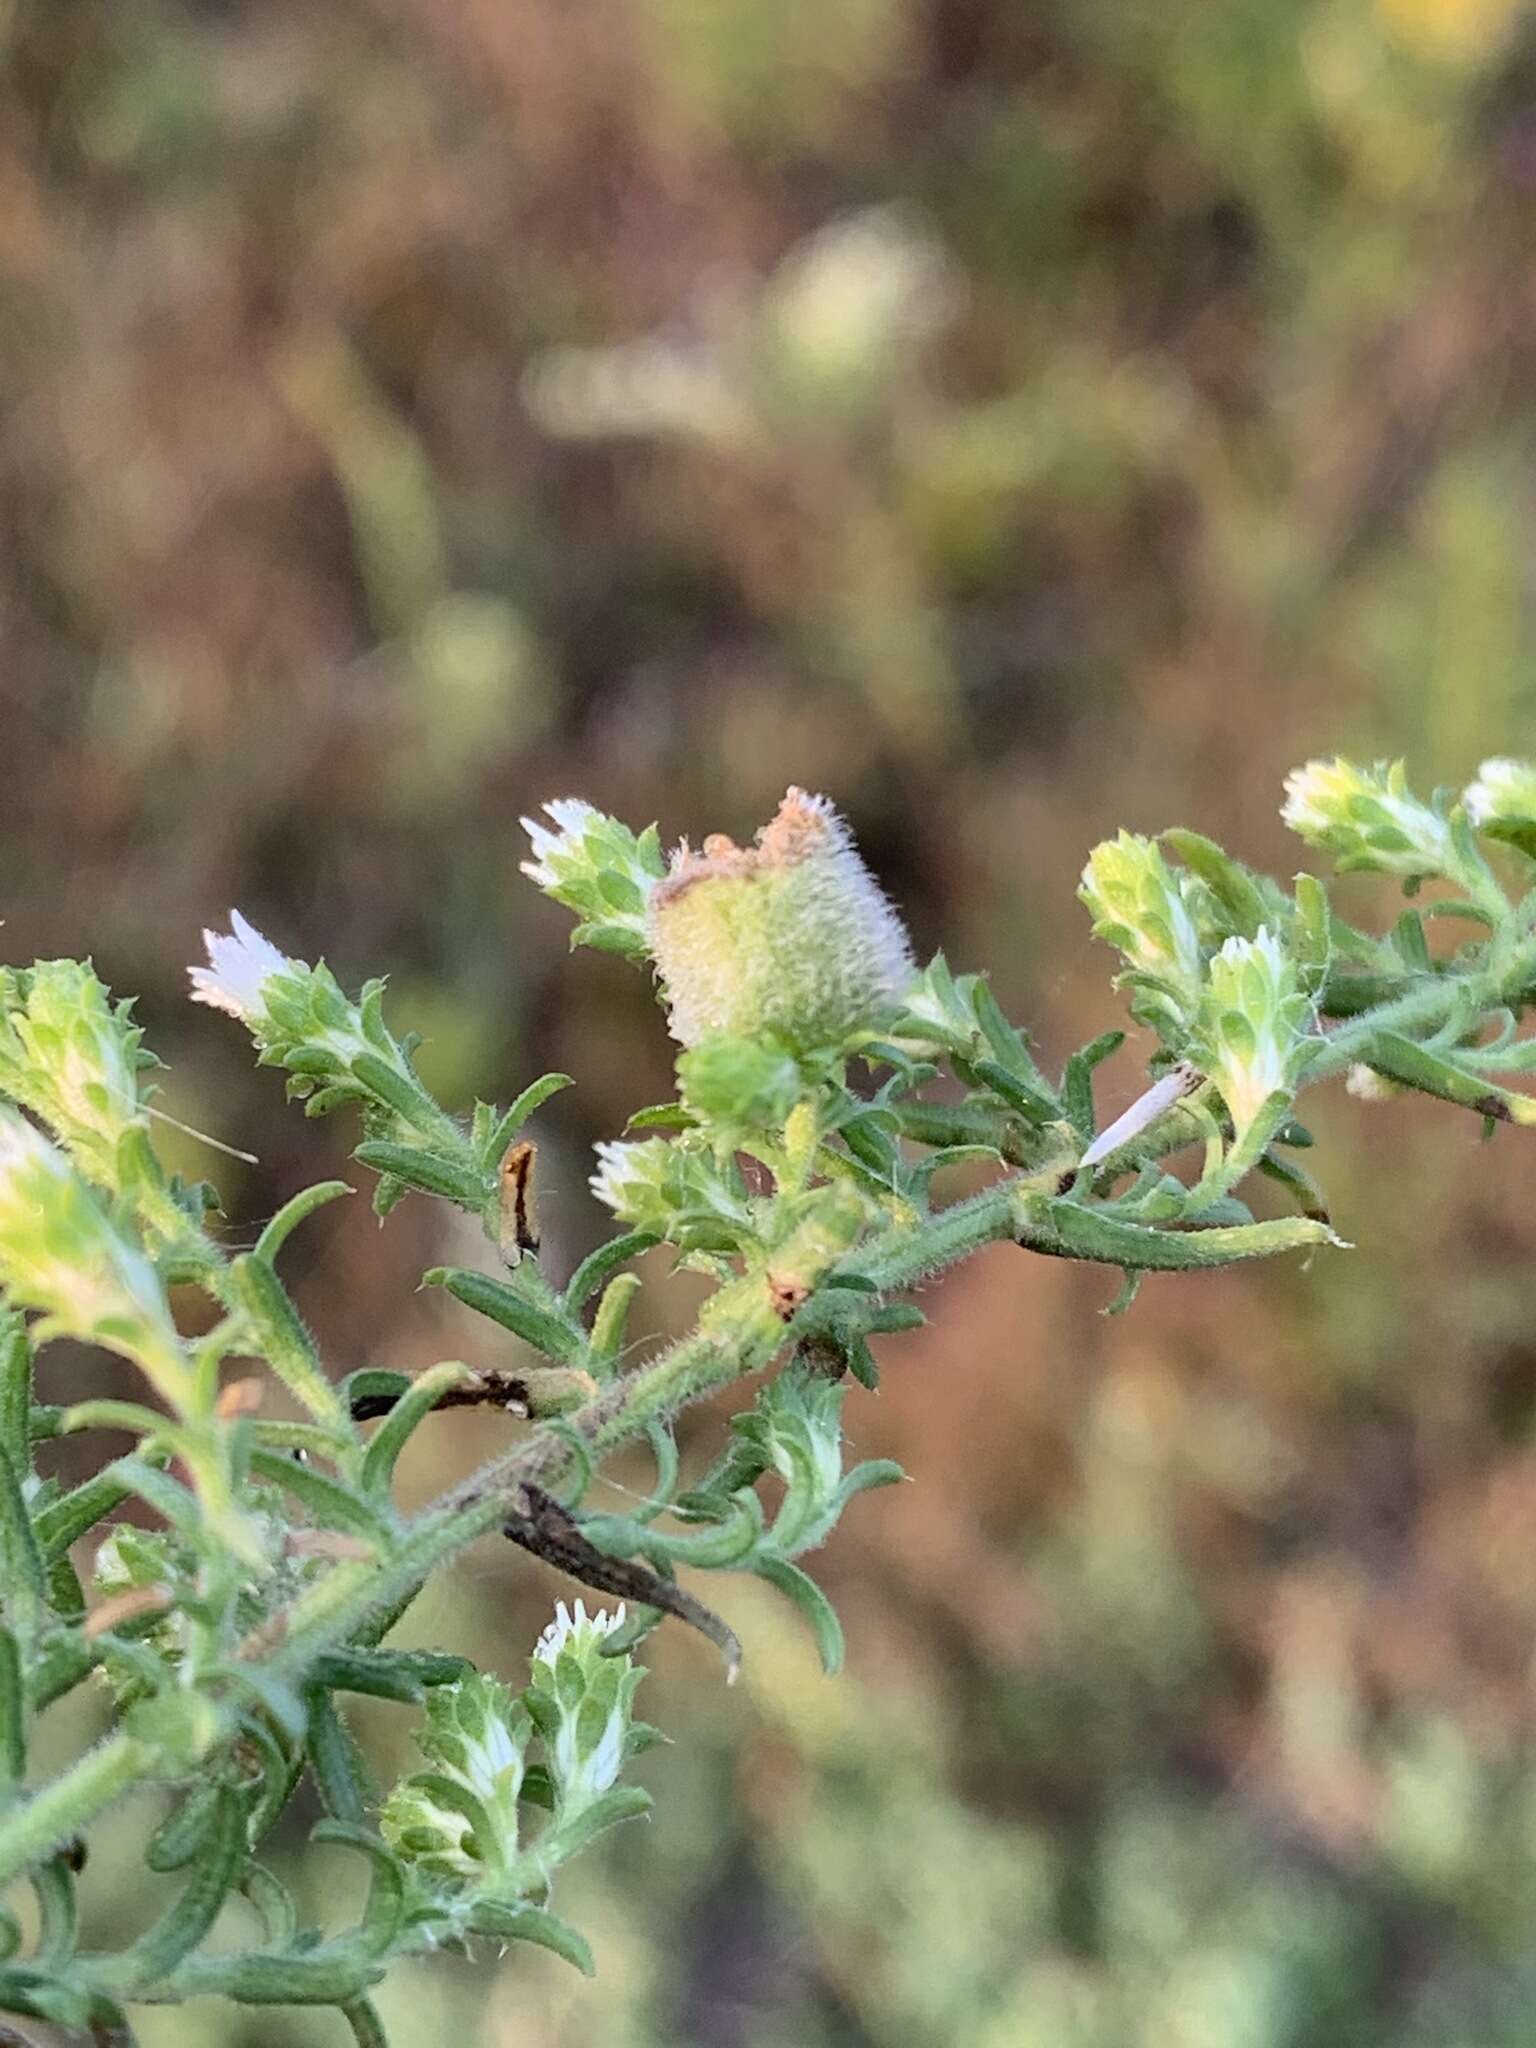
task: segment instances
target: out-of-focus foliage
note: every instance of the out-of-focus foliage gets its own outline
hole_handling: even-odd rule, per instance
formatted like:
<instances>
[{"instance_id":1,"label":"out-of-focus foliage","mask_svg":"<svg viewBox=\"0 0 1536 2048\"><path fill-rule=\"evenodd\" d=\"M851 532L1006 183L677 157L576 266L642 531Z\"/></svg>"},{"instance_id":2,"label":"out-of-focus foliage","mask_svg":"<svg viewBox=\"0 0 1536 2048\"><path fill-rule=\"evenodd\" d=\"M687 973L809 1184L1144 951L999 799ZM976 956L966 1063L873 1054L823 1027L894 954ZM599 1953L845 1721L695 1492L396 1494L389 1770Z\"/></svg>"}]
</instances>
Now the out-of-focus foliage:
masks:
<instances>
[{"instance_id":1,"label":"out-of-focus foliage","mask_svg":"<svg viewBox=\"0 0 1536 2048\"><path fill-rule=\"evenodd\" d=\"M1514 0L857 1L831 8L731 0L11 1L0 9L0 750L0 893L8 958L96 952L173 1061L160 1102L236 1143L269 1124L265 1080L178 1007L189 936L237 900L301 953L391 969L435 1084L457 1102L554 1066L584 1077L541 1118L544 1237L572 1259L597 1236L584 1147L667 1089L664 1034L622 963L565 954L566 923L516 880L518 812L568 789L667 834L754 822L790 780L833 792L927 952L999 965L999 996L1057 1054L1113 1019L1072 889L1094 841L1185 817L1263 867L1280 858L1279 776L1311 754L1399 755L1457 782L1488 754L1530 754L1536 28ZM519 1959L452 1987L427 1965L393 1995L402 2037L679 2048L1054 2043L1074 2048L1515 2048L1535 2021L1536 1386L1529 1175L1513 1133L1479 1153L1452 1109L1339 1102L1315 1119L1337 1222L1362 1250L1312 1269L1153 1281L1130 1318L1103 1322L1104 1283L999 1250L955 1278L935 1329L907 1337L858 1424L860 1454L898 1456L919 1483L874 1497L828 1553L853 1675L814 1678L750 1582L729 1611L750 1652L738 1694L685 1642L656 1657L649 1712L682 1739L649 1770L659 1809L570 1903L599 1954L595 1987ZM320 1331L331 1356L410 1367L475 1342L449 1299L393 1294L371 1220L351 1203L310 1225L351 1294ZM460 1617L493 1663L548 1603L536 1567L490 1555ZM234 1235L332 1162L325 1134L296 1125L248 1172ZM198 2013L144 2032L156 2048L217 2037ZM118 1907L107 1858L83 1888L105 1931ZM443 1419L444 1469L482 1429ZM1100 1071L1101 1103L1130 1099L1127 1063ZM426 1205L406 1202L385 1228L426 1234ZM279 2038L261 2014L227 2044Z\"/></svg>"}]
</instances>

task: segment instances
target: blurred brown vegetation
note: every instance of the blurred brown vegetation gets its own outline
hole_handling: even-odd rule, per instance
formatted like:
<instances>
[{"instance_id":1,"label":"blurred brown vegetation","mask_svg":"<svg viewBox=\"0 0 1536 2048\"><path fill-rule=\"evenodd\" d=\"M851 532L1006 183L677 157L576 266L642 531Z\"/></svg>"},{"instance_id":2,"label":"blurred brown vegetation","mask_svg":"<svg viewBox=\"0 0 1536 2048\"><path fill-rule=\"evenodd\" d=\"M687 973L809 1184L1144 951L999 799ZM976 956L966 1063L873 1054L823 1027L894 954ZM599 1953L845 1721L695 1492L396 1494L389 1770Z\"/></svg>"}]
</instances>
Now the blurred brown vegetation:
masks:
<instances>
[{"instance_id":1,"label":"blurred brown vegetation","mask_svg":"<svg viewBox=\"0 0 1536 2048\"><path fill-rule=\"evenodd\" d=\"M1285 873L1298 858L1274 816L1283 770L1315 752L1406 753L1426 784L1532 745L1531 463L1536 411L1536 21L1502 0L330 0L0 0L0 883L9 958L91 951L169 1060L165 1105L262 1157L223 1173L233 1236L343 1158L344 1133L287 1116L239 1036L181 1000L197 928L237 902L289 950L392 978L395 1016L426 1031L430 1078L456 1103L560 1066L581 1079L542 1119L549 1246L563 1266L597 1235L586 1148L668 1087L668 1047L645 985L618 962L565 953L567 923L519 880L518 812L570 792L677 835L752 828L791 779L834 795L926 948L992 971L1002 1000L1055 1058L1119 1014L1072 891L1086 848L1110 830L1187 822ZM388 1997L399 2039L575 2048L1515 2048L1536 2028L1536 1389L1529 1139L1483 1145L1453 1110L1339 1100L1314 1115L1337 1221L1359 1249L1301 1268L1156 1282L1113 1323L1104 1279L996 1252L948 1282L924 1334L887 1341L883 1392L849 1408L859 1451L901 1456L917 1484L857 1504L822 1564L850 1629L851 1675L828 1685L772 1601L729 1603L750 1654L739 1694L690 1643L659 1640L646 1710L679 1739L645 1767L660 1807L562 1900L597 1941L595 1987L538 1958L408 1972ZM306 1306L337 1363L422 1364L480 1340L411 1282L448 1227L412 1202L380 1233L360 1201L308 1225ZM487 1554L413 1622L514 1672L556 1587L524 1559ZM201 2011L147 2022L148 2043L320 2043L325 2023ZM103 1928L131 1906L127 1839L94 1874ZM477 1431L444 1419L423 1488L476 1454ZM687 1316L690 1288L657 1275L649 1329ZM1134 1048L1100 1076L1105 1112L1136 1088ZM380 1708L370 1730L404 1764L401 1717Z\"/></svg>"}]
</instances>

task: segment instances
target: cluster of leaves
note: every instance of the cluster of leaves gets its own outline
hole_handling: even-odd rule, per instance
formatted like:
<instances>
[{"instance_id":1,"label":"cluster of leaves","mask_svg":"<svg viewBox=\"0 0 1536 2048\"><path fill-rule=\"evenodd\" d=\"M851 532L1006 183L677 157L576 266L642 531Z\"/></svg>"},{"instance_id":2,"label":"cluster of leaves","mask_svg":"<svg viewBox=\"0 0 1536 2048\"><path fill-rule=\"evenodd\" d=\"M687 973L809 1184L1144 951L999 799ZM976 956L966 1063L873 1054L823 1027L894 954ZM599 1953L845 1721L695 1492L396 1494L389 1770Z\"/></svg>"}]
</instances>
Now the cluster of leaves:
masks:
<instances>
[{"instance_id":1,"label":"cluster of leaves","mask_svg":"<svg viewBox=\"0 0 1536 2048\"><path fill-rule=\"evenodd\" d=\"M843 1656L838 1618L803 1564L857 1494L901 1476L884 1460L845 1467L841 1414L850 1383L877 1384L871 1341L924 1320L902 1293L990 1242L1122 1268L1129 1293L1146 1272L1203 1268L1331 1241L1322 1195L1294 1155L1311 1141L1293 1112L1300 1086L1348 1071L1360 1087L1420 1089L1495 1121L1533 1121L1533 1104L1492 1077L1536 1064L1519 1018L1536 998L1536 892L1508 895L1483 847L1529 862L1536 839L1536 773L1493 762L1463 798L1415 799L1398 771L1332 762L1293 776L1285 815L1340 862L1449 886L1378 938L1343 921L1312 877L1284 891L1193 833L1118 838L1089 857L1082 890L1098 932L1121 952L1134 1015L1157 1035L1151 1086L1126 1115L1099 1129L1093 1075L1122 1034L1101 1036L1051 1074L978 976L909 967L900 929L826 805L794 792L755 850L720 842L662 863L655 842L570 801L535 831L534 878L581 917L576 938L663 966L672 1020L689 1019L676 1099L637 1114L630 1138L602 1147L592 1188L624 1227L557 1283L527 1224L528 1118L566 1079L552 1075L461 1123L426 1092L372 982L354 1002L326 968L287 958L240 920L195 976L199 996L235 1014L312 1113L356 1107L381 1214L414 1189L479 1217L497 1270L438 1267L424 1277L516 1341L503 1368L330 1375L277 1270L288 1235L345 1185L304 1189L234 1258L205 1227L211 1193L168 1178L151 1143L150 1064L130 1015L80 962L44 962L0 985L0 1454L0 1883L31 1883L41 1931L25 1951L15 1917L1 1921L0 2006L127 2039L131 2004L217 1991L246 2002L333 2004L365 2043L383 2038L367 1992L395 1956L487 1935L539 1941L587 1967L585 1944L548 1904L558 1866L647 1799L618 1777L655 1733L632 1720L635 1645L667 1615L703 1629L735 1664L736 1638L679 1575L754 1573L801 1609L830 1672ZM559 1615L520 1695L447 1655L391 1650L383 1640L430 1572L495 1530L629 1608ZM147 1785L170 1790L171 1809L144 1847L151 1870L190 1872L169 1910L120 1954L79 1948L71 1873L90 1825L113 1802ZM258 1851L306 1771L326 1806L320 1832L365 1856L372 1880L354 1926L337 1936L306 1929ZM491 1403L526 1424L506 1451L412 1517L393 1498L399 1452L436 1408ZM639 1255L661 1243L714 1283L690 1333L636 1361L625 1347ZM140 1368L155 1401L38 1401L33 1354L55 1333L114 1349ZM421 1770L380 1796L336 1701L349 1692L424 1704ZM43 1785L26 1782L37 1718L94 1675L108 1686L115 1716L106 1738ZM778 1364L706 1470L685 1477L672 1423L685 1403ZM69 1491L37 1470L36 1449L63 1433L126 1429L136 1446ZM650 1499L618 1514L589 1498L605 1457L632 1439L650 1445L657 1475ZM258 1938L233 1952L202 1946L224 1899L238 1892L258 1917ZM205 1335L183 1337L167 1289L192 1281L216 1312ZM1255 1173L1280 1183L1301 1213L1259 1218L1244 1197ZM254 1360L287 1391L291 1413L264 1414L265 1379L225 1367ZM71 1556L102 1525L91 1597ZM1430 946L1429 918L1471 928L1452 950ZM944 1201L942 1175L964 1165L983 1185ZM157 1527L110 1520L132 1500ZM1193 1145L1195 1169L1180 1179L1166 1161ZM773 982L760 1031L748 997Z\"/></svg>"}]
</instances>

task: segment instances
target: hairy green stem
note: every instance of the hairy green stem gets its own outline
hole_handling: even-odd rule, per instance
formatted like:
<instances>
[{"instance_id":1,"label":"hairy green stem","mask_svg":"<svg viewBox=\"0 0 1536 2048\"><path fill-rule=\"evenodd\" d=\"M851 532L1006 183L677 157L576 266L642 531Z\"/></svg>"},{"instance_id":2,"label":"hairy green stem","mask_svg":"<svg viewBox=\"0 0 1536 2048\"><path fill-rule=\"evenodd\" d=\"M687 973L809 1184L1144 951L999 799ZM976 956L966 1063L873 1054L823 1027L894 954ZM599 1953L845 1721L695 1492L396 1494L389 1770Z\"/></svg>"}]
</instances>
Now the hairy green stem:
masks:
<instances>
[{"instance_id":1,"label":"hairy green stem","mask_svg":"<svg viewBox=\"0 0 1536 2048\"><path fill-rule=\"evenodd\" d=\"M58 1778L0 1817L0 1888L44 1860L88 1825L98 1814L150 1774L157 1759L153 1747L120 1731L99 1743Z\"/></svg>"}]
</instances>

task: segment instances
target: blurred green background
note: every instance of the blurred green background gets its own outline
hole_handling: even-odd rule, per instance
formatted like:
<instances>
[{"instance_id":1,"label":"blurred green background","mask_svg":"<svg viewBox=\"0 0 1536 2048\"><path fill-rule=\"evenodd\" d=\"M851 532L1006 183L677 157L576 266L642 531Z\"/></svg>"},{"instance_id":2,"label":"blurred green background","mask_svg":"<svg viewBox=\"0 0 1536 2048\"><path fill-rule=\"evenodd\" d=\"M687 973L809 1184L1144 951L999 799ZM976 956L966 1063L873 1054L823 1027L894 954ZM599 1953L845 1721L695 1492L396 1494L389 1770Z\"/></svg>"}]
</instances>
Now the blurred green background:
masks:
<instances>
[{"instance_id":1,"label":"blurred green background","mask_svg":"<svg viewBox=\"0 0 1536 2048\"><path fill-rule=\"evenodd\" d=\"M0 897L9 959L91 951L170 1061L165 1106L261 1158L221 1169L233 1239L344 1158L345 1133L285 1113L241 1034L183 1001L198 928L236 902L289 951L391 977L395 1018L425 1031L428 1075L455 1105L560 1066L581 1078L540 1120L547 1246L562 1270L599 1235L588 1148L669 1087L669 1046L644 981L615 960L566 953L567 922L519 877L518 813L569 792L677 836L752 830L791 780L834 796L927 950L981 967L1052 1059L1120 1016L1072 889L1087 848L1111 830L1187 822L1287 874L1299 858L1275 816L1283 771L1311 753L1405 754L1426 786L1533 745L1532 460L1536 413L1536 21L1510 0L275 0L271 0L0 0ZM642 1766L659 1809L576 1872L560 1903L595 1938L596 1984L533 1952L403 1971L382 2001L401 2042L544 2048L1521 2048L1536 2034L1536 1234L1530 1141L1426 1104L1367 1109L1340 1095L1310 1117L1349 1257L1150 1285L1124 1320L1102 1319L1115 1279L995 1251L946 1282L926 1332L886 1342L883 1392L849 1403L858 1452L902 1457L917 1483L858 1502L820 1565L849 1626L850 1674L828 1683L772 1595L723 1588L749 1656L740 1688L674 1630L656 1639L642 1708L677 1739ZM412 1285L423 1264L474 1252L423 1202L376 1226L361 1201L325 1211L295 1244L297 1286L337 1368L479 1355L471 1318ZM521 1554L488 1551L422 1603L409 1626L516 1676L559 1584ZM148 2048L319 2048L332 2021L205 2009L145 2018ZM104 1938L141 1915L130 1813L86 1880ZM444 1418L414 1470L422 1491L471 1463L489 1424ZM656 1273L646 1332L686 1321L696 1287ZM1099 1076L1105 1115L1137 1089L1135 1044ZM380 1706L368 1734L403 1769L409 1716Z\"/></svg>"}]
</instances>

